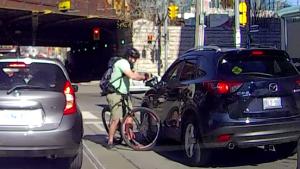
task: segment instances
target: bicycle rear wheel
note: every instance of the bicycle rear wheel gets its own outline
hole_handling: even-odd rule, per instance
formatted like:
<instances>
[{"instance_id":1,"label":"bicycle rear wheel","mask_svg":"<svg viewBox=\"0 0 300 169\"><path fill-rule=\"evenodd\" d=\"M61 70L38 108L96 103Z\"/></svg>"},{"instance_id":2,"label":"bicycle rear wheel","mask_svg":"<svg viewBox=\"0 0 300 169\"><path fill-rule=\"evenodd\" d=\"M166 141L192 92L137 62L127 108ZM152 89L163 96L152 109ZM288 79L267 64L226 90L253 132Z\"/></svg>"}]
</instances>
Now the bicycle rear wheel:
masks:
<instances>
[{"instance_id":1,"label":"bicycle rear wheel","mask_svg":"<svg viewBox=\"0 0 300 169\"><path fill-rule=\"evenodd\" d=\"M109 133L109 129L111 120L111 114L109 106L105 106L103 109L101 114L103 125L107 134ZM121 133L120 134L121 128L121 126L120 123L114 137L114 143L119 144L121 144L123 140Z\"/></svg>"},{"instance_id":2,"label":"bicycle rear wheel","mask_svg":"<svg viewBox=\"0 0 300 169\"><path fill-rule=\"evenodd\" d=\"M160 121L158 117L152 109L141 107L140 107L132 109L128 114L126 114L122 122L121 131L122 136L126 144L130 147L135 150L142 151L144 151L152 149L155 145L159 134L160 128Z\"/></svg>"}]
</instances>

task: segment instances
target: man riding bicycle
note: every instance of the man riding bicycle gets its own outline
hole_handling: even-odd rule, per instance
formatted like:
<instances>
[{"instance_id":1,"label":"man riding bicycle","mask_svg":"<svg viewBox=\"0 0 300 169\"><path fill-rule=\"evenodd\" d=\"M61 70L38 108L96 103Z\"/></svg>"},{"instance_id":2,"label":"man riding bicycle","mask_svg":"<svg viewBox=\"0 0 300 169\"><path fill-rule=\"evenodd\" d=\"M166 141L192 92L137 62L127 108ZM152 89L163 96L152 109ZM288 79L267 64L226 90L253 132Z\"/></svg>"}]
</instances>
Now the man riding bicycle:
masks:
<instances>
[{"instance_id":1,"label":"man riding bicycle","mask_svg":"<svg viewBox=\"0 0 300 169\"><path fill-rule=\"evenodd\" d=\"M106 98L110 108L112 117L111 119L111 123L109 129L109 136L107 144L107 148L110 149L114 147L113 140L116 131L119 123L121 122L123 115L123 110L121 101L123 96L121 95L125 95L129 93L129 88L130 84L129 79L137 80L139 81L148 79L148 75L139 73L132 70L133 65L140 56L139 52L134 48L131 47L127 49L125 54L122 59L120 59L114 63L113 68L113 73L112 73L110 81L113 86L116 90L115 92L107 94ZM131 101L128 97L126 100L126 104L130 107L132 107L132 105Z\"/></svg>"}]
</instances>

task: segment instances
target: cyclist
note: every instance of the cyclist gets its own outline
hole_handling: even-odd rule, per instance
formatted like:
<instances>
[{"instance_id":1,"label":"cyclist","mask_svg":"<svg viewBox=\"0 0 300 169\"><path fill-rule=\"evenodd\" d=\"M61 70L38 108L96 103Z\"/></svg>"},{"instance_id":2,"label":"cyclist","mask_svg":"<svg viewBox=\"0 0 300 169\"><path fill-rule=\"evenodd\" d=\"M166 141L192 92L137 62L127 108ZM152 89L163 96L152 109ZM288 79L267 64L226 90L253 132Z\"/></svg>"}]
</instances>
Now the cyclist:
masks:
<instances>
[{"instance_id":1,"label":"cyclist","mask_svg":"<svg viewBox=\"0 0 300 169\"><path fill-rule=\"evenodd\" d=\"M148 74L142 74L134 71L133 69L133 65L140 56L140 54L137 49L131 47L127 49L125 54L122 59L119 60L114 63L113 68L113 73L112 73L110 81L116 90L115 92L107 94L106 98L111 110L111 122L109 130L109 136L107 144L107 149L112 149L114 146L113 139L118 125L121 121L123 116L123 112L121 100L123 96L129 93L129 79L137 80L139 81L148 79ZM126 99L126 104L130 107L132 107L131 99L127 98ZM129 125L132 122L128 121Z\"/></svg>"}]
</instances>

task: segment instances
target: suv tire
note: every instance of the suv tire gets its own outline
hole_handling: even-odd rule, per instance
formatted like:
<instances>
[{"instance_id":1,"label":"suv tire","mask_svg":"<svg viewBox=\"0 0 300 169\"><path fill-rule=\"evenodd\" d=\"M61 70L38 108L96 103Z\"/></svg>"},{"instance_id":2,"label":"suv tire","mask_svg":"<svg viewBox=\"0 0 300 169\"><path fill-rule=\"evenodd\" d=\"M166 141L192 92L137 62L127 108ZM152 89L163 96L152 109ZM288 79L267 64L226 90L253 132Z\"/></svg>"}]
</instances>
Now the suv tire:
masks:
<instances>
[{"instance_id":1,"label":"suv tire","mask_svg":"<svg viewBox=\"0 0 300 169\"><path fill-rule=\"evenodd\" d=\"M285 158L292 155L296 153L297 149L297 142L288 142L290 143L286 143L275 145L274 145L276 152L277 153L279 157Z\"/></svg>"},{"instance_id":2,"label":"suv tire","mask_svg":"<svg viewBox=\"0 0 300 169\"><path fill-rule=\"evenodd\" d=\"M194 166L199 166L206 165L210 162L210 158L213 152L209 149L202 148L199 132L198 124L195 119L191 116L190 116L183 121L182 139L184 155L186 159L189 163L189 165Z\"/></svg>"}]
</instances>

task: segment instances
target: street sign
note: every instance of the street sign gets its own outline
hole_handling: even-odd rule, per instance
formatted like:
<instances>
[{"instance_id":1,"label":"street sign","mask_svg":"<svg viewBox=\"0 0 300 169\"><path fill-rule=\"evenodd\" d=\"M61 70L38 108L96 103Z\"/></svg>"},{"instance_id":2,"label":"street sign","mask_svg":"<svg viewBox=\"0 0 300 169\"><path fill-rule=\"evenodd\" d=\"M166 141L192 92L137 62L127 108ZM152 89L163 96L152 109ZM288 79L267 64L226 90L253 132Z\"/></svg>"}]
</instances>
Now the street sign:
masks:
<instances>
[{"instance_id":1,"label":"street sign","mask_svg":"<svg viewBox=\"0 0 300 169\"><path fill-rule=\"evenodd\" d=\"M252 33L259 32L259 25L251 25L250 28L249 32Z\"/></svg>"},{"instance_id":2,"label":"street sign","mask_svg":"<svg viewBox=\"0 0 300 169\"><path fill-rule=\"evenodd\" d=\"M63 12L67 12L66 11L71 9L71 0L61 0L58 4L58 10Z\"/></svg>"}]
</instances>

